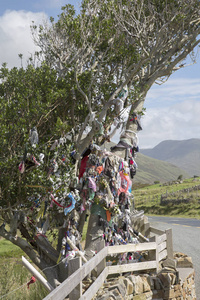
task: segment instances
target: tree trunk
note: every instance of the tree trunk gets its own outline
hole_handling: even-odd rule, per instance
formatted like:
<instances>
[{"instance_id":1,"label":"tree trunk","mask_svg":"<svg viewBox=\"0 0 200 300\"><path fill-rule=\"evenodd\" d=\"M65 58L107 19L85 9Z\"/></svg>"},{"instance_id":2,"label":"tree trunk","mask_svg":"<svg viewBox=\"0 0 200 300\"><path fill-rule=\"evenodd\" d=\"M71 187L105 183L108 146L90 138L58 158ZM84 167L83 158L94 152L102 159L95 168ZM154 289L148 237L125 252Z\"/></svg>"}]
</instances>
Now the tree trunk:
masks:
<instances>
[{"instance_id":1,"label":"tree trunk","mask_svg":"<svg viewBox=\"0 0 200 300\"><path fill-rule=\"evenodd\" d=\"M80 234L82 235L83 231L83 229L85 222L86 214L86 210L82 212L80 216L79 225L78 223L78 228L77 228Z\"/></svg>"},{"instance_id":2,"label":"tree trunk","mask_svg":"<svg viewBox=\"0 0 200 300\"><path fill-rule=\"evenodd\" d=\"M62 244L62 240L65 235L66 228L60 228L58 234L57 250L59 253L61 250Z\"/></svg>"},{"instance_id":3,"label":"tree trunk","mask_svg":"<svg viewBox=\"0 0 200 300\"><path fill-rule=\"evenodd\" d=\"M90 217L89 218L88 229L86 238L85 251L85 256L88 260L95 254L91 251L96 251L96 245L98 241L102 239L103 235L103 229L102 225L99 224L99 215L91 213Z\"/></svg>"},{"instance_id":4,"label":"tree trunk","mask_svg":"<svg viewBox=\"0 0 200 300\"><path fill-rule=\"evenodd\" d=\"M124 134L127 135L126 141L127 139L128 144L132 145L132 139L136 136L137 130L137 124L131 121L130 122L131 114L133 112L137 114L141 112L142 111L147 91L143 91L141 94L140 99L133 103L128 119L126 127ZM127 149L121 148L119 148L113 151L115 154L116 155L121 157L126 160L127 156Z\"/></svg>"}]
</instances>

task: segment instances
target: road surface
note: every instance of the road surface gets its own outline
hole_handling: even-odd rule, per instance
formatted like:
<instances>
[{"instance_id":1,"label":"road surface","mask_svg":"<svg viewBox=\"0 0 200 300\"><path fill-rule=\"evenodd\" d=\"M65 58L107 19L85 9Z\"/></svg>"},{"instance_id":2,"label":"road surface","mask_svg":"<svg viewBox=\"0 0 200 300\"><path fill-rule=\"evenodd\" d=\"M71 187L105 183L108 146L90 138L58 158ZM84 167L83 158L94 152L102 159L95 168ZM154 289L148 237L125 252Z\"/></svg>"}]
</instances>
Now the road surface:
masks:
<instances>
[{"instance_id":1,"label":"road surface","mask_svg":"<svg viewBox=\"0 0 200 300\"><path fill-rule=\"evenodd\" d=\"M192 259L195 271L195 283L197 300L200 300L200 220L195 219L191 219L168 217L160 217L149 216L148 218L150 223L152 227L155 227L161 230L172 228L173 244L174 251L178 251L188 255L193 258Z\"/></svg>"}]
</instances>

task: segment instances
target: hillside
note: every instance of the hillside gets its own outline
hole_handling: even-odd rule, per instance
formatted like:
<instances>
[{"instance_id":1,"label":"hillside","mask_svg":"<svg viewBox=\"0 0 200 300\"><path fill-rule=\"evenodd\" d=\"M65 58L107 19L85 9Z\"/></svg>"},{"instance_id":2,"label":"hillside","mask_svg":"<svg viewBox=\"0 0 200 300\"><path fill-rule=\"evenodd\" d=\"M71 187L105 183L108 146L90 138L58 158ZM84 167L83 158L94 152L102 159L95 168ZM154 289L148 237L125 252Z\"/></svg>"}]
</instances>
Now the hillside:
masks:
<instances>
[{"instance_id":1,"label":"hillside","mask_svg":"<svg viewBox=\"0 0 200 300\"><path fill-rule=\"evenodd\" d=\"M141 149L140 152L145 155L160 160L172 163L173 164L187 172L190 176L199 175L200 173L200 139L191 139L187 140L180 140L182 141L174 140L167 140L160 143L152 149Z\"/></svg>"},{"instance_id":2,"label":"hillside","mask_svg":"<svg viewBox=\"0 0 200 300\"><path fill-rule=\"evenodd\" d=\"M177 179L179 175L183 175L184 178L188 178L189 174L176 166L173 165L167 162L161 161L147 156L142 154L143 153L138 153L136 158L135 160L138 166L138 168L136 174L134 178L134 182L149 183L154 183L154 181L159 181L162 183L169 181L175 180Z\"/></svg>"}]
</instances>

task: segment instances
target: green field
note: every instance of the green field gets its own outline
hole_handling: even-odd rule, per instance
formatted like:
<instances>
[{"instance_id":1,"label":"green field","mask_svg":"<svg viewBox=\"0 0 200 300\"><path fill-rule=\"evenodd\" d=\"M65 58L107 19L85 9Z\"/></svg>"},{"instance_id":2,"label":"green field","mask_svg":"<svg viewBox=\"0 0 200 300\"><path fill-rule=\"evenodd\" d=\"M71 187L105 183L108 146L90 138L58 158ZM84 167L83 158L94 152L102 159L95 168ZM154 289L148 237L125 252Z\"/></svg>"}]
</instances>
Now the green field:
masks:
<instances>
[{"instance_id":1,"label":"green field","mask_svg":"<svg viewBox=\"0 0 200 300\"><path fill-rule=\"evenodd\" d=\"M200 185L200 179L198 178L185 179L181 184L174 183L167 185L160 184L148 185L142 187L138 185L133 186L133 190L132 191L134 195L135 208L138 210L144 210L145 214L150 215L156 215L175 216L192 218L196 218L200 219L200 190L190 191L183 191L186 189L190 189L193 187ZM166 205L160 205L161 195L165 196L170 199L174 200L174 204L173 202ZM190 203L184 203L176 204L175 202L180 199L190 199Z\"/></svg>"},{"instance_id":2,"label":"green field","mask_svg":"<svg viewBox=\"0 0 200 300\"><path fill-rule=\"evenodd\" d=\"M2 238L0 241L0 268L1 272L0 281L0 299L7 300L39 300L44 298L48 294L44 288L37 280L34 284L30 285L30 287L28 290L27 284L30 280L32 275L22 264L21 255L25 256L23 251L18 247L14 245L10 242Z\"/></svg>"}]
</instances>

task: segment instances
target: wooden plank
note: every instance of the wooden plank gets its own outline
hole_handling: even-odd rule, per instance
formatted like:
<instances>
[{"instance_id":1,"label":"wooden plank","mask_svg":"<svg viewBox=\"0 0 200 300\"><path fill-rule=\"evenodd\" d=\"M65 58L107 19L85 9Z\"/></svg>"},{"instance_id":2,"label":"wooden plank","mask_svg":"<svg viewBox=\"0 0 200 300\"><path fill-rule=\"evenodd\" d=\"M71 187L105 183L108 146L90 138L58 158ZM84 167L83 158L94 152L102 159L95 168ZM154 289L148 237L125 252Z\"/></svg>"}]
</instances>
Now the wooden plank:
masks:
<instances>
[{"instance_id":1,"label":"wooden plank","mask_svg":"<svg viewBox=\"0 0 200 300\"><path fill-rule=\"evenodd\" d=\"M160 244L165 241L166 241L167 237L166 238L166 233L162 234L164 235L158 236L158 244Z\"/></svg>"},{"instance_id":2,"label":"wooden plank","mask_svg":"<svg viewBox=\"0 0 200 300\"><path fill-rule=\"evenodd\" d=\"M159 245L158 246L158 253L159 253L166 249L167 244L166 241L164 242Z\"/></svg>"},{"instance_id":3,"label":"wooden plank","mask_svg":"<svg viewBox=\"0 0 200 300\"><path fill-rule=\"evenodd\" d=\"M140 219L140 227L142 227L144 225L145 221L144 217L143 215Z\"/></svg>"},{"instance_id":4,"label":"wooden plank","mask_svg":"<svg viewBox=\"0 0 200 300\"><path fill-rule=\"evenodd\" d=\"M155 242L155 235L149 238L149 242Z\"/></svg>"},{"instance_id":5,"label":"wooden plank","mask_svg":"<svg viewBox=\"0 0 200 300\"><path fill-rule=\"evenodd\" d=\"M137 212L135 215L135 213L131 213L131 221L133 225L134 223L135 222L137 218L142 217L140 216L144 215L144 211L139 211L141 212Z\"/></svg>"},{"instance_id":6,"label":"wooden plank","mask_svg":"<svg viewBox=\"0 0 200 300\"><path fill-rule=\"evenodd\" d=\"M172 230L171 228L166 230L165 229L167 240L167 256L168 258L172 258L173 260L173 243L172 234Z\"/></svg>"},{"instance_id":7,"label":"wooden plank","mask_svg":"<svg viewBox=\"0 0 200 300\"><path fill-rule=\"evenodd\" d=\"M164 232L165 234L165 232L156 228L150 226L150 232L158 235L162 235Z\"/></svg>"},{"instance_id":8,"label":"wooden plank","mask_svg":"<svg viewBox=\"0 0 200 300\"><path fill-rule=\"evenodd\" d=\"M144 228L144 235L147 237L149 237L150 233L150 223L148 222L149 223L145 223Z\"/></svg>"},{"instance_id":9,"label":"wooden plank","mask_svg":"<svg viewBox=\"0 0 200 300\"><path fill-rule=\"evenodd\" d=\"M76 257L73 259L69 260L68 267L68 275L70 276L77 270L82 266L82 259L80 257ZM69 295L69 300L78 300L82 295L82 281L79 282L81 283L77 285L72 291Z\"/></svg>"},{"instance_id":10,"label":"wooden plank","mask_svg":"<svg viewBox=\"0 0 200 300\"><path fill-rule=\"evenodd\" d=\"M133 218L133 219L141 216L144 215L144 211L142 210L136 213L131 213L131 218Z\"/></svg>"},{"instance_id":11,"label":"wooden plank","mask_svg":"<svg viewBox=\"0 0 200 300\"><path fill-rule=\"evenodd\" d=\"M101 264L108 254L114 254L128 252L146 251L150 251L154 257L152 261L141 262L137 263L121 264L123 265L110 266L103 268L103 263L101 269L101 273L97 279L85 293L79 298L81 299L90 300L102 285L108 274L112 274L130 272L154 269L158 270L158 262L167 256L173 256L172 233L171 229L169 229L164 232L153 227L149 227L150 232L160 236L154 236L149 243L130 244L105 247L99 251L97 255L76 271L58 287L54 290L47 296L42 300L59 300L63 299L70 294L73 289L97 266ZM142 217L136 218L136 222L139 227Z\"/></svg>"},{"instance_id":12,"label":"wooden plank","mask_svg":"<svg viewBox=\"0 0 200 300\"><path fill-rule=\"evenodd\" d=\"M167 250L166 249L164 250L163 251L159 253L159 262L163 259L167 257Z\"/></svg>"},{"instance_id":13,"label":"wooden plank","mask_svg":"<svg viewBox=\"0 0 200 300\"><path fill-rule=\"evenodd\" d=\"M108 255L111 254L123 253L128 252L144 251L147 250L155 250L156 248L156 243L154 242L149 242L151 243L146 243L132 244L122 245L110 246L106 247L108 248Z\"/></svg>"},{"instance_id":14,"label":"wooden plank","mask_svg":"<svg viewBox=\"0 0 200 300\"><path fill-rule=\"evenodd\" d=\"M155 241L157 246L156 247L155 253L156 261L156 270L158 273L159 267L159 259L158 244L158 236L155 236Z\"/></svg>"},{"instance_id":15,"label":"wooden plank","mask_svg":"<svg viewBox=\"0 0 200 300\"><path fill-rule=\"evenodd\" d=\"M139 218L140 217L136 217L135 219L134 217L133 226L135 230L138 230L138 224L139 220L138 222Z\"/></svg>"},{"instance_id":16,"label":"wooden plank","mask_svg":"<svg viewBox=\"0 0 200 300\"><path fill-rule=\"evenodd\" d=\"M120 265L108 266L108 273L111 274L121 273L137 271L153 269L157 269L157 266L156 261L148 261L146 262L132 263Z\"/></svg>"},{"instance_id":17,"label":"wooden plank","mask_svg":"<svg viewBox=\"0 0 200 300\"><path fill-rule=\"evenodd\" d=\"M141 223L143 219L144 215L142 213L141 215L137 215L133 220L133 224L135 224L133 226L135 230L139 231L142 225L142 223Z\"/></svg>"},{"instance_id":18,"label":"wooden plank","mask_svg":"<svg viewBox=\"0 0 200 300\"><path fill-rule=\"evenodd\" d=\"M104 282L108 275L108 268L106 267L103 271L97 278L94 282L82 296L80 299L81 300L89 300L93 298L93 297L102 286Z\"/></svg>"},{"instance_id":19,"label":"wooden plank","mask_svg":"<svg viewBox=\"0 0 200 300\"><path fill-rule=\"evenodd\" d=\"M97 255L92 258L86 263L78 270L72 274L72 275L63 282L54 290L42 300L61 300L65 298L88 274L107 256L107 248L109 247L106 247L100 251Z\"/></svg>"},{"instance_id":20,"label":"wooden plank","mask_svg":"<svg viewBox=\"0 0 200 300\"><path fill-rule=\"evenodd\" d=\"M151 250L148 252L149 260L152 261L156 260L156 249L152 250ZM149 239L150 243L154 242L156 245L156 236L154 236Z\"/></svg>"},{"instance_id":21,"label":"wooden plank","mask_svg":"<svg viewBox=\"0 0 200 300\"><path fill-rule=\"evenodd\" d=\"M80 268L80 271L83 277L82 277L83 279L106 257L108 253L108 249L107 248L109 247L106 247L102 249L99 253L89 260L86 264L81 267L83 268Z\"/></svg>"},{"instance_id":22,"label":"wooden plank","mask_svg":"<svg viewBox=\"0 0 200 300\"><path fill-rule=\"evenodd\" d=\"M68 236L66 236L66 240L68 244L72 250L76 250L77 255L79 255L85 263L86 261L87 263L87 260L84 256L82 252L80 251L79 250L71 240Z\"/></svg>"},{"instance_id":23,"label":"wooden plank","mask_svg":"<svg viewBox=\"0 0 200 300\"><path fill-rule=\"evenodd\" d=\"M150 224L148 220L148 217L144 215L142 219L139 227L139 231L145 236L149 236L148 235L147 231L150 226Z\"/></svg>"},{"instance_id":24,"label":"wooden plank","mask_svg":"<svg viewBox=\"0 0 200 300\"><path fill-rule=\"evenodd\" d=\"M97 265L97 275L98 277L100 273L105 269L106 265L106 260L105 257L99 265ZM106 241L102 240L98 242L97 242L96 246L97 252L98 254L105 246L105 242Z\"/></svg>"}]
</instances>

